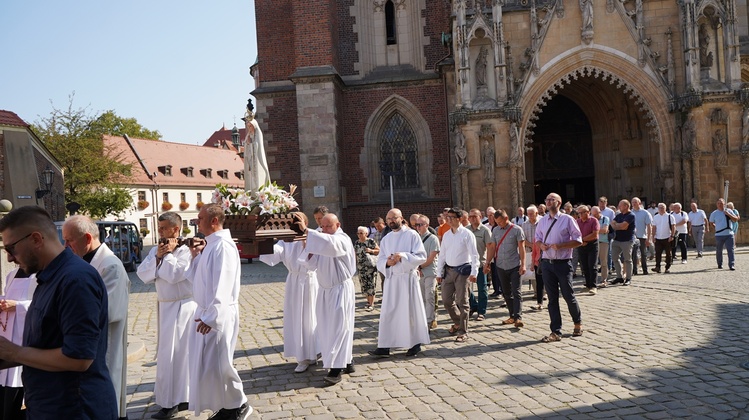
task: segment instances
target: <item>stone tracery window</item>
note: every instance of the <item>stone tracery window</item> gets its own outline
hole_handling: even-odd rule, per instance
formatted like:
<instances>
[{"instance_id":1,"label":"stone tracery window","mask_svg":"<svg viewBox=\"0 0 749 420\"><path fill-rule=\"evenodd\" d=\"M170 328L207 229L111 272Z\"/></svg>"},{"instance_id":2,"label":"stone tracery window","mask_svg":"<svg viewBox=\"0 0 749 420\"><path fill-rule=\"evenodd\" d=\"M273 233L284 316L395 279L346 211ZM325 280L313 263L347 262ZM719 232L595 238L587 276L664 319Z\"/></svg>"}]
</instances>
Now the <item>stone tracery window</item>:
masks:
<instances>
[{"instance_id":1,"label":"stone tracery window","mask_svg":"<svg viewBox=\"0 0 749 420\"><path fill-rule=\"evenodd\" d=\"M418 152L417 141L414 131L405 118L398 112L394 112L384 125L380 141L381 190L389 190L389 176L393 174L393 185L394 189L420 188L418 165Z\"/></svg>"}]
</instances>

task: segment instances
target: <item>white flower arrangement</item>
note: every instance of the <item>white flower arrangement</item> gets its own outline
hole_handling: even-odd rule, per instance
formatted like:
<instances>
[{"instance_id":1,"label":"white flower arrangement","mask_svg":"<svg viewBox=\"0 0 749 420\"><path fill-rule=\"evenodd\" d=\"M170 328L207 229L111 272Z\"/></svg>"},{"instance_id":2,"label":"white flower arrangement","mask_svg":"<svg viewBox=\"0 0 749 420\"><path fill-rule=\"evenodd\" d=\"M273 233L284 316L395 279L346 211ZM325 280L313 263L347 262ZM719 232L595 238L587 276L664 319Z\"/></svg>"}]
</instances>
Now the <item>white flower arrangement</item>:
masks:
<instances>
[{"instance_id":1,"label":"white flower arrangement","mask_svg":"<svg viewBox=\"0 0 749 420\"><path fill-rule=\"evenodd\" d=\"M242 189L228 187L226 184L217 184L212 194L211 202L220 204L226 214L234 215L265 214L278 214L287 213L299 207L293 196L296 190L296 185L291 184L288 192L274 182L272 183L267 183L256 191L246 191Z\"/></svg>"}]
</instances>

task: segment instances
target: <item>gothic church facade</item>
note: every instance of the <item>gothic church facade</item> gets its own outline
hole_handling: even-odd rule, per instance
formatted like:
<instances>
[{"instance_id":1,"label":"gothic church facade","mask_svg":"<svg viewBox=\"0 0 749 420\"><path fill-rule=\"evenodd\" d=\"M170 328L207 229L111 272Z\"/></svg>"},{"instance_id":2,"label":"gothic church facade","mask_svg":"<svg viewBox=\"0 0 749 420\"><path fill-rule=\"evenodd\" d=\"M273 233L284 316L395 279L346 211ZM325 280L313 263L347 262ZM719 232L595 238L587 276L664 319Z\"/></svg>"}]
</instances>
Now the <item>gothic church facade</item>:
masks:
<instances>
[{"instance_id":1,"label":"gothic church facade","mask_svg":"<svg viewBox=\"0 0 749 420\"><path fill-rule=\"evenodd\" d=\"M647 201L686 202L694 198L710 211L729 182L729 198L738 208L749 209L749 90L741 80L749 80L749 62L742 62L741 45L748 35L746 0L308 0L256 0L258 61L251 69L256 82L257 117L265 134L273 180L300 185L302 206L306 212L321 204L342 215L347 232L386 213L392 197L405 214L420 212L432 216L445 206L512 208L540 202L549 191L559 192L565 201L593 203L600 194L614 200L639 196Z\"/></svg>"}]
</instances>

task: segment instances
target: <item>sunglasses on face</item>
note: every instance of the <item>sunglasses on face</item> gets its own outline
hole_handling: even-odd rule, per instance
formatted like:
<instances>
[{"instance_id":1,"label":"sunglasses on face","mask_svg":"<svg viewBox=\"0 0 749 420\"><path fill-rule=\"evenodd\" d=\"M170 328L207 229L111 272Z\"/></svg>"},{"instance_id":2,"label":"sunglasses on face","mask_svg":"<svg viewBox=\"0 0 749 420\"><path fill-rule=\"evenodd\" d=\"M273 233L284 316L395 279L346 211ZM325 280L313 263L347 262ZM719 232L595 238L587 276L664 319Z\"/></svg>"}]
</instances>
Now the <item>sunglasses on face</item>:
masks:
<instances>
[{"instance_id":1,"label":"sunglasses on face","mask_svg":"<svg viewBox=\"0 0 749 420\"><path fill-rule=\"evenodd\" d=\"M25 236L16 241L11 244L5 245L5 249L8 254L12 256L14 256L14 250L17 244L26 239L30 237L33 233L33 231Z\"/></svg>"}]
</instances>

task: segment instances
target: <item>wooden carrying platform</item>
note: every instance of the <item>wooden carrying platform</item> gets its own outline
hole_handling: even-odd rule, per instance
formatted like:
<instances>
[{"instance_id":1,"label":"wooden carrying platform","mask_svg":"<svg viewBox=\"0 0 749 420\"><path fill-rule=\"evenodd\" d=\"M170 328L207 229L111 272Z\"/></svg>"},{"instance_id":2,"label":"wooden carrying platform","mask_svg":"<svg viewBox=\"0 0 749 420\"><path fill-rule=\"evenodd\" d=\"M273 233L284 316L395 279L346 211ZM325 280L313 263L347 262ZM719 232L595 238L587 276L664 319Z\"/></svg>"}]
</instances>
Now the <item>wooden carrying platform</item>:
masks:
<instances>
[{"instance_id":1,"label":"wooden carrying platform","mask_svg":"<svg viewBox=\"0 0 749 420\"><path fill-rule=\"evenodd\" d=\"M232 237L237 243L242 245L244 254L260 255L272 254L275 242L282 240L287 242L304 239L303 235L297 230L296 220L291 212L287 214L243 215L226 215L223 227L230 230Z\"/></svg>"}]
</instances>

